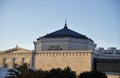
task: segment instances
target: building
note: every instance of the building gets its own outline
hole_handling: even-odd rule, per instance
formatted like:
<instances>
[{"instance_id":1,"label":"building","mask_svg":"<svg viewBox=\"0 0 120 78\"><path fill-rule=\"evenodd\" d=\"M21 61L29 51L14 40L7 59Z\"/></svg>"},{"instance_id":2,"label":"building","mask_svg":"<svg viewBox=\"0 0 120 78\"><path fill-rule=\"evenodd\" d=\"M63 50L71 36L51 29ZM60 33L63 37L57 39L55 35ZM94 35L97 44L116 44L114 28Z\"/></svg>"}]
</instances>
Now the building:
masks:
<instances>
[{"instance_id":1,"label":"building","mask_svg":"<svg viewBox=\"0 0 120 78\"><path fill-rule=\"evenodd\" d=\"M22 65L23 63L27 63L31 65L32 65L32 53L34 53L30 50L26 50L28 49L21 48L17 46L16 47L6 50L0 52L0 67L4 67L11 68L15 67L17 65Z\"/></svg>"},{"instance_id":2,"label":"building","mask_svg":"<svg viewBox=\"0 0 120 78\"><path fill-rule=\"evenodd\" d=\"M30 67L34 67L38 69L40 68L44 70L48 70L52 68L64 68L68 66L69 66L78 74L84 71L88 71L95 70L101 71L107 73L109 76L109 78L119 78L120 76L120 50L115 49L117 48L112 47L107 50L104 50L104 48L98 48L96 51L96 45L93 40L87 37L68 28L66 22L64 28L61 29L51 33L38 38L36 39L38 40L34 41L34 47L35 47L34 51L32 51L25 49L21 48L17 46L14 48L3 51L0 54L0 67L7 67L11 68L16 66L17 65L21 65L26 62L27 63L28 63Z\"/></svg>"},{"instance_id":3,"label":"building","mask_svg":"<svg viewBox=\"0 0 120 78\"><path fill-rule=\"evenodd\" d=\"M93 40L87 37L86 36L76 32L72 30L68 29L67 24L65 24L64 28L54 32L46 35L39 38L38 38L36 42L34 42L35 48L35 49L37 52L40 51L47 51L58 50L56 51L60 50L64 51L67 50L65 51L78 50L95 50L96 45Z\"/></svg>"},{"instance_id":4,"label":"building","mask_svg":"<svg viewBox=\"0 0 120 78\"><path fill-rule=\"evenodd\" d=\"M97 52L94 52L94 70L103 71L101 72L106 72L108 74L120 74L120 50L118 50L114 47L110 47L110 48L107 49L109 50L104 50L104 48L99 48L95 51Z\"/></svg>"}]
</instances>

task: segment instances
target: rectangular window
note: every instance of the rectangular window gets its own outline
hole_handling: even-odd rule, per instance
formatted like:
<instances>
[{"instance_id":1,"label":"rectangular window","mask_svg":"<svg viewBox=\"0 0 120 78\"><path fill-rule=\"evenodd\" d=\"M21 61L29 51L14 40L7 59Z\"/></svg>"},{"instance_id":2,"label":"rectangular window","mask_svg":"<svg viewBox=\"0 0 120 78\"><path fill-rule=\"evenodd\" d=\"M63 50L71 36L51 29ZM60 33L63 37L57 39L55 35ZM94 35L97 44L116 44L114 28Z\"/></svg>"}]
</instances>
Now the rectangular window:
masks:
<instances>
[{"instance_id":1,"label":"rectangular window","mask_svg":"<svg viewBox=\"0 0 120 78\"><path fill-rule=\"evenodd\" d=\"M22 66L25 62L25 58L23 56L22 61Z\"/></svg>"},{"instance_id":2,"label":"rectangular window","mask_svg":"<svg viewBox=\"0 0 120 78\"><path fill-rule=\"evenodd\" d=\"M7 59L5 58L3 58L3 67L5 68L9 67L8 66L6 62Z\"/></svg>"},{"instance_id":3,"label":"rectangular window","mask_svg":"<svg viewBox=\"0 0 120 78\"><path fill-rule=\"evenodd\" d=\"M61 50L63 49L59 47L61 46L50 46L48 50Z\"/></svg>"}]
</instances>

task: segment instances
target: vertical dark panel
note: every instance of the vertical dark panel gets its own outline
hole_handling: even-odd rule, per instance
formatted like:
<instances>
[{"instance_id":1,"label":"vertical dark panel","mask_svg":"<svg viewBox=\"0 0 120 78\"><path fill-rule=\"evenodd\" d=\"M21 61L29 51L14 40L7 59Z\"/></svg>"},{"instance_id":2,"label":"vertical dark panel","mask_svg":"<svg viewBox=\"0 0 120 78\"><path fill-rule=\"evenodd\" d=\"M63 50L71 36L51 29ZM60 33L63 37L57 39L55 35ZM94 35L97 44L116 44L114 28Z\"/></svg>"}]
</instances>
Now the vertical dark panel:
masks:
<instances>
[{"instance_id":1,"label":"vertical dark panel","mask_svg":"<svg viewBox=\"0 0 120 78\"><path fill-rule=\"evenodd\" d=\"M120 74L120 59L115 59L113 63L114 63L114 72L119 72Z\"/></svg>"},{"instance_id":2,"label":"vertical dark panel","mask_svg":"<svg viewBox=\"0 0 120 78\"><path fill-rule=\"evenodd\" d=\"M119 72L120 74L120 59L94 59L94 70L105 72Z\"/></svg>"},{"instance_id":3,"label":"vertical dark panel","mask_svg":"<svg viewBox=\"0 0 120 78\"><path fill-rule=\"evenodd\" d=\"M96 67L97 62L95 58L94 57L93 64L93 70L97 70L97 65Z\"/></svg>"}]
</instances>

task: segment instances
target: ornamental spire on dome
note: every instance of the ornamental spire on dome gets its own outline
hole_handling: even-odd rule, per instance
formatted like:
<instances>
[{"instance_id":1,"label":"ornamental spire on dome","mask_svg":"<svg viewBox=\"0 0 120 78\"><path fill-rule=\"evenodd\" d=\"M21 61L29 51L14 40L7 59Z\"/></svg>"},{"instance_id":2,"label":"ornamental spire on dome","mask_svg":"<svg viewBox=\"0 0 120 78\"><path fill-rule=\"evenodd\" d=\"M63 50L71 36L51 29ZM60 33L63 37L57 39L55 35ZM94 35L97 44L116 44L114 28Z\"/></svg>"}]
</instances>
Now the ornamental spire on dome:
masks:
<instances>
[{"instance_id":1,"label":"ornamental spire on dome","mask_svg":"<svg viewBox=\"0 0 120 78\"><path fill-rule=\"evenodd\" d=\"M65 24L64 29L68 29L67 24L66 20L67 21L65 18Z\"/></svg>"}]
</instances>

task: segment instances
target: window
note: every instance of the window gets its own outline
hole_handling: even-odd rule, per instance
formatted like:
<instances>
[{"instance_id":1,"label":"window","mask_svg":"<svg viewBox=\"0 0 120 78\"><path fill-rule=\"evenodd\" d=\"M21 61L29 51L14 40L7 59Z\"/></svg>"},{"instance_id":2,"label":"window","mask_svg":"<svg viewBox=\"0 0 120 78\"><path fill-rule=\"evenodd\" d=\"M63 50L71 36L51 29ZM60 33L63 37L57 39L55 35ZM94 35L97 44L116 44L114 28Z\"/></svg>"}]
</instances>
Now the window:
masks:
<instances>
[{"instance_id":1,"label":"window","mask_svg":"<svg viewBox=\"0 0 120 78\"><path fill-rule=\"evenodd\" d=\"M63 49L59 47L61 46L50 46L48 50L61 50Z\"/></svg>"},{"instance_id":2,"label":"window","mask_svg":"<svg viewBox=\"0 0 120 78\"><path fill-rule=\"evenodd\" d=\"M13 58L13 68L16 68L17 64L16 63L16 58Z\"/></svg>"},{"instance_id":3,"label":"window","mask_svg":"<svg viewBox=\"0 0 120 78\"><path fill-rule=\"evenodd\" d=\"M13 58L13 63L15 63L16 59L17 58Z\"/></svg>"},{"instance_id":4,"label":"window","mask_svg":"<svg viewBox=\"0 0 120 78\"><path fill-rule=\"evenodd\" d=\"M3 58L3 67L7 68L8 66L6 62L6 58Z\"/></svg>"},{"instance_id":5,"label":"window","mask_svg":"<svg viewBox=\"0 0 120 78\"><path fill-rule=\"evenodd\" d=\"M25 58L22 58L22 66L25 62Z\"/></svg>"}]
</instances>

